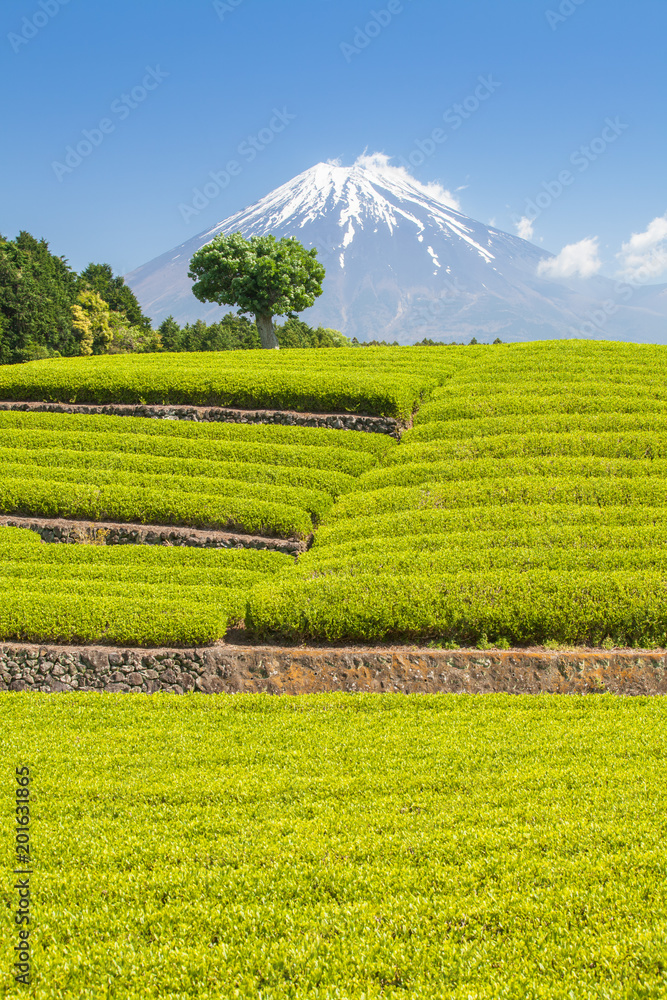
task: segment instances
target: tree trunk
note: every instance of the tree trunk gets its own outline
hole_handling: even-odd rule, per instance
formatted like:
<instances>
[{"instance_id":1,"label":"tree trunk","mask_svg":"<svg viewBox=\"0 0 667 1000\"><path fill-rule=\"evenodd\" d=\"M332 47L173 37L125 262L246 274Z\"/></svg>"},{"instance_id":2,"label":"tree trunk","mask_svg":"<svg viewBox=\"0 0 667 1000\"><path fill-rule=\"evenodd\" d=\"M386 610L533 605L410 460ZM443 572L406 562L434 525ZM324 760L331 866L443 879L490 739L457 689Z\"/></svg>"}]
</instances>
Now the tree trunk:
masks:
<instances>
[{"instance_id":1,"label":"tree trunk","mask_svg":"<svg viewBox=\"0 0 667 1000\"><path fill-rule=\"evenodd\" d=\"M279 349L279 345L273 327L272 317L267 314L256 314L256 323L260 338L262 348L267 349Z\"/></svg>"}]
</instances>

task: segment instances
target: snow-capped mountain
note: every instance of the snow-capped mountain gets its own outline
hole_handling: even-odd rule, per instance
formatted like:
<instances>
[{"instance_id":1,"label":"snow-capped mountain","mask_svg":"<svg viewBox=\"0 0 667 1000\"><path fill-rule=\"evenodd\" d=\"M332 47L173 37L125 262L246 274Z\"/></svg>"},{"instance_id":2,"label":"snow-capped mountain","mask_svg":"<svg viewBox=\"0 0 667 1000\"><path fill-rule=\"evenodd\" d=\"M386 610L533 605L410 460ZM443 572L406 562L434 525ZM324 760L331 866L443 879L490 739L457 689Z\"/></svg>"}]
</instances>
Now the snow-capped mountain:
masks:
<instances>
[{"instance_id":1,"label":"snow-capped mountain","mask_svg":"<svg viewBox=\"0 0 667 1000\"><path fill-rule=\"evenodd\" d=\"M331 327L359 340L388 339L408 343L427 337L440 340L496 337L512 340L581 336L601 336L626 340L667 340L667 298L661 286L635 290L630 303L618 302L616 309L600 314L600 303L613 297L612 282L602 278L556 282L537 275L539 262L553 256L527 241L475 221L462 214L453 196L438 185L419 183L402 167L391 166L386 155L361 156L351 167L321 162L278 188L259 201L125 276L154 325L171 313L181 323L201 318L211 322L230 309L195 300L187 274L192 254L219 234L294 236L307 247L315 247L326 270L323 295L300 316L310 324ZM582 326L592 322L598 332Z\"/></svg>"}]
</instances>

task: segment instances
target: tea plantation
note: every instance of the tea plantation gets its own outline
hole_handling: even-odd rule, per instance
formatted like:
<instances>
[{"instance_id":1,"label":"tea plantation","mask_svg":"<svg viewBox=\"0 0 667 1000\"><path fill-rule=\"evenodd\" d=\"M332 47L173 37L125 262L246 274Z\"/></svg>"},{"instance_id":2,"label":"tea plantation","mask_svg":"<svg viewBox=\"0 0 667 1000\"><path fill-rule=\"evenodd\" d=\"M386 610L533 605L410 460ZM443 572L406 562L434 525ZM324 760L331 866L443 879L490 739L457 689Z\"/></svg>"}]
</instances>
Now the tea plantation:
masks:
<instances>
[{"instance_id":1,"label":"tea plantation","mask_svg":"<svg viewBox=\"0 0 667 1000\"><path fill-rule=\"evenodd\" d=\"M667 589L664 576L667 529L667 349L643 345L573 341L468 347L420 347L134 356L61 359L4 367L0 372L0 397L7 401L188 404L357 413L394 418L401 436L301 426L155 420L136 417L7 410L0 412L0 514L199 528L313 542L297 560L284 554L239 578L235 552L198 553L174 548L158 554L35 544L18 529L0 529L0 589L17 597L0 603L0 639L180 645L220 641L229 627L244 627L250 641L430 643L443 646L517 646L553 644L663 648L667 643ZM189 568L192 600L178 574Z\"/></svg>"},{"instance_id":2,"label":"tea plantation","mask_svg":"<svg viewBox=\"0 0 667 1000\"><path fill-rule=\"evenodd\" d=\"M0 894L0 998L58 1000L141 997L168 1000L656 1000L667 996L667 719L664 698L468 695L246 695L0 692L0 802L5 857ZM241 548L124 544L48 544L26 527L0 527L0 640L128 646L206 646L244 628L246 642L428 643L434 646L588 645L667 646L667 348L606 343L564 342L489 346L122 356L37 362L0 368L0 517L152 525L233 533ZM366 414L396 420L396 436L313 426L203 422L10 408L30 404L158 404ZM31 983L15 984L14 771L30 766ZM242 546L298 540L300 555Z\"/></svg>"}]
</instances>

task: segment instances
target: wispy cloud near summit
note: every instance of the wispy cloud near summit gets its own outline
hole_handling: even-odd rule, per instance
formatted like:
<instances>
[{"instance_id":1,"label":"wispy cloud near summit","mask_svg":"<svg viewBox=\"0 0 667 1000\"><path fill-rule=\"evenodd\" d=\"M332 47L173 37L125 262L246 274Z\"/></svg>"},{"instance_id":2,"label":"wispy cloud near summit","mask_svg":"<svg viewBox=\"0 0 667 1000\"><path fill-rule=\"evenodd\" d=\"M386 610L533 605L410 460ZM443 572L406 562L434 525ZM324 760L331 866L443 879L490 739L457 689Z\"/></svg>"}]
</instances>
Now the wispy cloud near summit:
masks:
<instances>
[{"instance_id":1,"label":"wispy cloud near summit","mask_svg":"<svg viewBox=\"0 0 667 1000\"><path fill-rule=\"evenodd\" d=\"M368 154L364 152L354 161L354 165L374 171L397 183L406 183L414 188L418 188L423 194L440 202L450 208L461 211L460 202L452 192L436 182L423 183L416 179L405 167L391 164L391 157L379 152Z\"/></svg>"}]
</instances>

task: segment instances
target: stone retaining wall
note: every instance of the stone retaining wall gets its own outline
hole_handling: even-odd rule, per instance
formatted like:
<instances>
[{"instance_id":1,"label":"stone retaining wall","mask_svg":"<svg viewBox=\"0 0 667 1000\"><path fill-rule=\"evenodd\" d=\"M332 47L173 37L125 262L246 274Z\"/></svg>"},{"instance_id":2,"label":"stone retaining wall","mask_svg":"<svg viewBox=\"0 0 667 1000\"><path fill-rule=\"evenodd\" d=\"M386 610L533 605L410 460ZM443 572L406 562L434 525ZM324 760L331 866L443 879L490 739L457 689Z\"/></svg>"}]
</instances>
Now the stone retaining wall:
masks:
<instances>
[{"instance_id":1,"label":"stone retaining wall","mask_svg":"<svg viewBox=\"0 0 667 1000\"><path fill-rule=\"evenodd\" d=\"M96 522L10 516L0 516L0 526L24 528L37 532L45 542L53 543L96 544L141 544L171 546L188 546L204 548L242 548L276 550L293 556L307 550L312 542L313 536L303 540L274 538L191 528L108 522Z\"/></svg>"},{"instance_id":2,"label":"stone retaining wall","mask_svg":"<svg viewBox=\"0 0 667 1000\"><path fill-rule=\"evenodd\" d=\"M407 424L393 418L354 414L335 414L303 413L292 411L191 406L183 405L122 404L107 404L101 405L40 402L27 402L1 401L0 410L129 416L158 419L215 422L255 423L328 428L387 434L399 439Z\"/></svg>"},{"instance_id":3,"label":"stone retaining wall","mask_svg":"<svg viewBox=\"0 0 667 1000\"><path fill-rule=\"evenodd\" d=\"M662 651L623 651L581 650L558 652L534 650L447 651L416 649L319 649L224 646L196 649L126 649L105 647L37 646L17 643L0 645L0 690L59 692L79 690L152 693L160 690L179 694L190 691L209 693L267 692L274 694L297 694L336 691L351 692L456 693L598 693L607 691L620 695L667 695L667 654Z\"/></svg>"}]
</instances>

